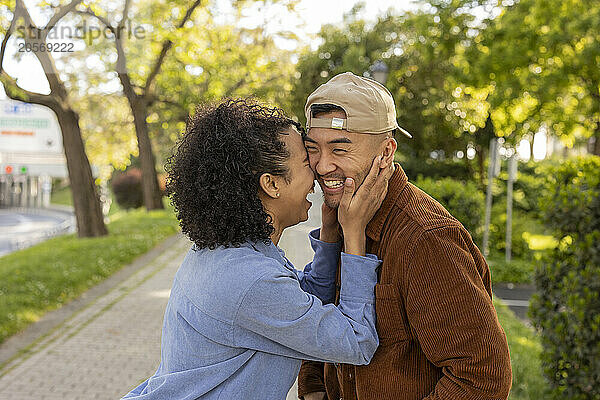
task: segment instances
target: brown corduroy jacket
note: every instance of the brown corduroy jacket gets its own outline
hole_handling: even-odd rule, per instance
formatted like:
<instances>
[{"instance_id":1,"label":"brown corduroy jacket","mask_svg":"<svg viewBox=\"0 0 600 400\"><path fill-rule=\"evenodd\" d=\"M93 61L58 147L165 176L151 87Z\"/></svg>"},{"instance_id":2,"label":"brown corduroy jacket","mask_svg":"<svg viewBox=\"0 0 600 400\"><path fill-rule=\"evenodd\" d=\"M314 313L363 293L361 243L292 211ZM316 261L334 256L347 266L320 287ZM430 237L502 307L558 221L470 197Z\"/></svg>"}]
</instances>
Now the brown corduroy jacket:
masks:
<instances>
[{"instance_id":1,"label":"brown corduroy jacket","mask_svg":"<svg viewBox=\"0 0 600 400\"><path fill-rule=\"evenodd\" d=\"M380 344L370 364L366 366L338 365L304 362L299 375L298 392L299 397L311 392L326 391L329 400L466 400L507 399L511 385L512 375L506 337L499 323L492 302L490 271L482 255L463 226L436 201L409 182L403 170L398 165L390 181L387 195L381 207L367 227L367 251L383 260L378 283L375 288L376 302L377 328Z\"/></svg>"}]
</instances>

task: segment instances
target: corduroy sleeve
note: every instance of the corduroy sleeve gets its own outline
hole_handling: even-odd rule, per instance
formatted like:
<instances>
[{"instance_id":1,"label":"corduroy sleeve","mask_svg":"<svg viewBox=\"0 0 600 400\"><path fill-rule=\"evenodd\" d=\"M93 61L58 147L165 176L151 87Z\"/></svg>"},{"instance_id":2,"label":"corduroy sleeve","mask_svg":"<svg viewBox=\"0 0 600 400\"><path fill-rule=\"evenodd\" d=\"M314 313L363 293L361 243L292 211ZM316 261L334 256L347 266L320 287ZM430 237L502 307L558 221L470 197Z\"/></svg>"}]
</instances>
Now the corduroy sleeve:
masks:
<instances>
[{"instance_id":1,"label":"corduroy sleeve","mask_svg":"<svg viewBox=\"0 0 600 400\"><path fill-rule=\"evenodd\" d=\"M467 400L506 399L510 390L512 377L508 346L505 335L500 325L490 295L483 284L482 275L466 242L472 240L462 226L449 226L426 231L414 246L411 268L406 270L406 309L410 323L426 356L433 364L442 369L443 375L432 392L425 400Z\"/></svg>"},{"instance_id":2,"label":"corduroy sleeve","mask_svg":"<svg viewBox=\"0 0 600 400\"><path fill-rule=\"evenodd\" d=\"M324 382L324 363L313 361L303 361L298 378L298 397L301 398L309 393L318 392L325 392L326 390Z\"/></svg>"}]
</instances>

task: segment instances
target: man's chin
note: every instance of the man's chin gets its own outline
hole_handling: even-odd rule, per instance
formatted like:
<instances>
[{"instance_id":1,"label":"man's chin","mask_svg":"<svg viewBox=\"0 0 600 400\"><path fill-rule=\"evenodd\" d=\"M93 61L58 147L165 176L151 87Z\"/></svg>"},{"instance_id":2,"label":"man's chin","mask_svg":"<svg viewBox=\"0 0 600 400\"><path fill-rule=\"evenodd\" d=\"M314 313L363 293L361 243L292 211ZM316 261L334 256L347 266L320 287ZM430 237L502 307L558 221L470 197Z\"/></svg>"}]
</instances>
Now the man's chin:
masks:
<instances>
[{"instance_id":1,"label":"man's chin","mask_svg":"<svg viewBox=\"0 0 600 400\"><path fill-rule=\"evenodd\" d=\"M336 196L331 196L325 195L323 196L324 202L328 207L333 209L337 209L340 203L340 198Z\"/></svg>"}]
</instances>

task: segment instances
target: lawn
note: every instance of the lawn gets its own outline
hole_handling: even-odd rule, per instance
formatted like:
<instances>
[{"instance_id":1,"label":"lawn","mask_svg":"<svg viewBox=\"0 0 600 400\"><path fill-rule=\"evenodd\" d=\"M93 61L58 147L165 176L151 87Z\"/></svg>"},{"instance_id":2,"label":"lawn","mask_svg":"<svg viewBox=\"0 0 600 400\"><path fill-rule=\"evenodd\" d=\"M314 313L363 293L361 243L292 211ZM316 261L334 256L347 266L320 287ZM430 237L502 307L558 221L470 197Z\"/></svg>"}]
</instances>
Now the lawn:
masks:
<instances>
[{"instance_id":1,"label":"lawn","mask_svg":"<svg viewBox=\"0 0 600 400\"><path fill-rule=\"evenodd\" d=\"M73 203L72 198L70 187L66 186L62 187L57 185L53 185L51 196L51 204L63 205L72 206Z\"/></svg>"},{"instance_id":2,"label":"lawn","mask_svg":"<svg viewBox=\"0 0 600 400\"><path fill-rule=\"evenodd\" d=\"M63 304L76 297L92 286L98 283L149 250L163 240L177 231L177 222L171 209L149 212L138 210L129 212L119 211L112 216L112 222L108 224L109 235L104 237L80 239L73 235L67 235L54 238L35 246L12 253L0 258L0 342L23 329L29 324L39 319L45 312L58 308Z\"/></svg>"},{"instance_id":3,"label":"lawn","mask_svg":"<svg viewBox=\"0 0 600 400\"><path fill-rule=\"evenodd\" d=\"M509 400L537 400L546 398L545 391L548 385L543 376L541 367L540 356L542 349L539 339L533 330L522 323L507 306L503 304L496 298L494 304L496 308L499 320L506 333L510 351L511 361L513 376L513 384Z\"/></svg>"}]
</instances>

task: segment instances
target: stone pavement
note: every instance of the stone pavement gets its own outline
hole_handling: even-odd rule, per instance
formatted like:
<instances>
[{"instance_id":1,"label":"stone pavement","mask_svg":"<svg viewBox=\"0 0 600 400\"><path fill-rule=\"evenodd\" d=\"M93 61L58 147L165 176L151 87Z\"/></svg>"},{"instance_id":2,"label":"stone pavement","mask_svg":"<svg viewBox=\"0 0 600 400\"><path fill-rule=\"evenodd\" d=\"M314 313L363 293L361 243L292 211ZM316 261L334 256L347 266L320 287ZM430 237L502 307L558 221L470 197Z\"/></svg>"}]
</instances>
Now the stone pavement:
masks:
<instances>
[{"instance_id":1,"label":"stone pavement","mask_svg":"<svg viewBox=\"0 0 600 400\"><path fill-rule=\"evenodd\" d=\"M122 279L118 273L100 286L108 286L103 293L93 295L94 300L76 307L68 305L57 311L51 313L19 335L8 340L0 347L0 400L117 399L155 372L160 359L160 339L163 315L174 275L190 245L186 238L177 236L156 248L147 256L126 269L137 268ZM320 225L321 194L317 193L312 195L313 206L309 221L287 230L279 243L293 263L300 268L313 257L306 234L314 227ZM296 399L296 388L292 387L287 400ZM66 316L56 317L66 310L70 311ZM57 323L47 322L62 319ZM71 313L69 307L77 309ZM89 292L99 291L97 287Z\"/></svg>"}]
</instances>

